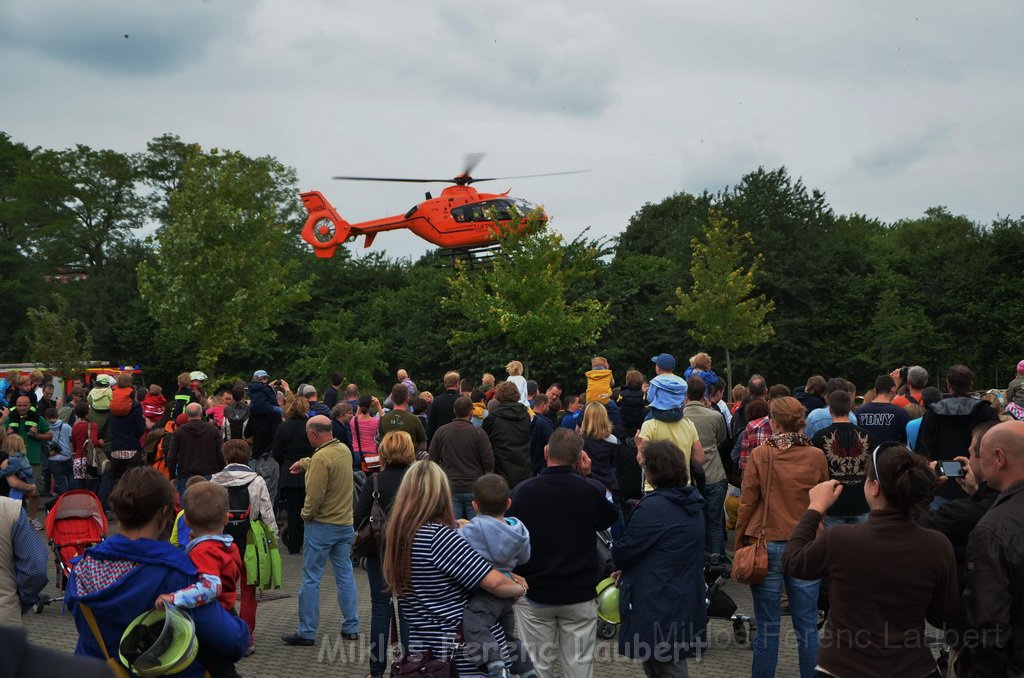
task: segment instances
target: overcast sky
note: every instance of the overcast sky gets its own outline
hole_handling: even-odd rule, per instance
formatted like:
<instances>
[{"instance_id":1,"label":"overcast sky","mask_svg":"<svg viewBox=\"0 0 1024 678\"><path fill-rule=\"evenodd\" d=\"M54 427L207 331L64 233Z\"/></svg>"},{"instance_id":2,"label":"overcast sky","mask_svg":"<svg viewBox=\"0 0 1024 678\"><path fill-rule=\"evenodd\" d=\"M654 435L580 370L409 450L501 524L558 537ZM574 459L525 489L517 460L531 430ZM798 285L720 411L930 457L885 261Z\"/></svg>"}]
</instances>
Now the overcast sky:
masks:
<instances>
[{"instance_id":1,"label":"overcast sky","mask_svg":"<svg viewBox=\"0 0 1024 678\"><path fill-rule=\"evenodd\" d=\"M28 145L62 149L78 143L127 152L142 151L147 141L167 131L199 144L276 157L297 170L302 189L320 189L350 222L407 211L431 186L330 181L333 174L415 177L454 177L466 152L488 152L475 174L493 176L590 169L587 174L480 184L545 206L559 230L571 238L588 225L594 235L615 235L645 202L657 202L675 191L717 191L758 167L783 166L823 192L838 213L859 212L886 220L917 217L928 207L941 204L981 222L1024 213L1024 39L1024 4L1017 0L976 3L898 2L604 2L569 0L554 2L400 2L196 0L0 0L0 129ZM378 236L374 246L396 256L419 255L428 246L406 231Z\"/></svg>"}]
</instances>

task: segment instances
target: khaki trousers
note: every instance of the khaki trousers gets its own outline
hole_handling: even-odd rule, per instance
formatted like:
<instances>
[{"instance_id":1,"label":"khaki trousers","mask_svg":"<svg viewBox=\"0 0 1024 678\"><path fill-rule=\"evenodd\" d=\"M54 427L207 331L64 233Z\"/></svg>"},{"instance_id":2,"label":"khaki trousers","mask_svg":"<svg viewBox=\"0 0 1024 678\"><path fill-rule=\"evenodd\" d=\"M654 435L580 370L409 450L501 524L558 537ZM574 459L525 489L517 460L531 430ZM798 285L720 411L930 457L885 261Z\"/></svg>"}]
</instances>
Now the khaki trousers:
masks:
<instances>
[{"instance_id":1,"label":"khaki trousers","mask_svg":"<svg viewBox=\"0 0 1024 678\"><path fill-rule=\"evenodd\" d=\"M532 605L524 598L515 607L519 636L528 649L539 678L553 678L553 663L557 655L561 660L561 667L563 678L594 678L594 652L596 643L597 613L596 599L576 604L541 607Z\"/></svg>"}]
</instances>

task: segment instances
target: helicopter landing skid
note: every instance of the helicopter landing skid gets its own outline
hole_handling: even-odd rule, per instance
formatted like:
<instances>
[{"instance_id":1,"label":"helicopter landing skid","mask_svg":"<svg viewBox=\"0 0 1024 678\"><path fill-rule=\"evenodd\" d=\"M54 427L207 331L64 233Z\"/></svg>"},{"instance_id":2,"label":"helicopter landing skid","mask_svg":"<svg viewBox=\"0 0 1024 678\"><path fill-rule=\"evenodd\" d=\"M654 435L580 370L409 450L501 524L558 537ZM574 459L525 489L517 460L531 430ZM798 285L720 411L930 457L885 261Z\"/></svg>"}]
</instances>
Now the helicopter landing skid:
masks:
<instances>
[{"instance_id":1,"label":"helicopter landing skid","mask_svg":"<svg viewBox=\"0 0 1024 678\"><path fill-rule=\"evenodd\" d=\"M456 261L470 270L477 268L489 267L500 248L500 243L490 243L473 247L445 248L438 249L436 253L438 258L436 268L456 268Z\"/></svg>"}]
</instances>

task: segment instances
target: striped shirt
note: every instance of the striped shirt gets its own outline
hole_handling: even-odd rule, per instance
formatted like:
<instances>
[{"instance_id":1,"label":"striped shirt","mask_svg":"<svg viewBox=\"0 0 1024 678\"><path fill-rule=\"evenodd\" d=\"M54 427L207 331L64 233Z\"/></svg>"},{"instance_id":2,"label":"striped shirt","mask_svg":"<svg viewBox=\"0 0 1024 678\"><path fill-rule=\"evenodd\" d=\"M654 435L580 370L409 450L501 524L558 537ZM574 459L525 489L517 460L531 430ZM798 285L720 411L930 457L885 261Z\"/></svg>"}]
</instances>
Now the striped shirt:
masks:
<instances>
[{"instance_id":1,"label":"striped shirt","mask_svg":"<svg viewBox=\"0 0 1024 678\"><path fill-rule=\"evenodd\" d=\"M453 650L456 631L460 624L468 598L492 568L455 530L437 523L428 523L417 531L412 544L410 589L407 595L399 599L399 604L409 623L409 651L431 650L437 658L448 660ZM457 658L457 666L460 676L479 675L481 669L464 660L460 654ZM500 626L496 624L492 629L496 640L500 644L503 656L508 656Z\"/></svg>"}]
</instances>

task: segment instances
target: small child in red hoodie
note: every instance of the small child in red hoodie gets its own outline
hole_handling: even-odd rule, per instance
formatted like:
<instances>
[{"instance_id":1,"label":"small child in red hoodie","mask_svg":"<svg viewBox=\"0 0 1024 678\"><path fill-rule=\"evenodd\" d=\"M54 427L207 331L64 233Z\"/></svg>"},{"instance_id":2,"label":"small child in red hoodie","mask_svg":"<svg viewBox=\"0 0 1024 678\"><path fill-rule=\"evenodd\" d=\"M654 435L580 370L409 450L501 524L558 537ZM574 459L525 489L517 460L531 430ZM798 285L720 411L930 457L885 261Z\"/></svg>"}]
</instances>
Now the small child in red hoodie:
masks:
<instances>
[{"instance_id":1,"label":"small child in red hoodie","mask_svg":"<svg viewBox=\"0 0 1024 678\"><path fill-rule=\"evenodd\" d=\"M208 481L203 481L187 487L182 503L191 538L185 550L198 571L199 580L196 584L169 594L161 594L156 601L157 608L167 603L186 609L217 601L230 612L235 613L235 606L238 596L238 583L244 570L240 553L231 536L222 534L228 521L229 510L228 493L224 487ZM200 646L200 655L203 665L212 676L237 676L234 665L216 654L216 649Z\"/></svg>"},{"instance_id":2,"label":"small child in red hoodie","mask_svg":"<svg viewBox=\"0 0 1024 678\"><path fill-rule=\"evenodd\" d=\"M148 389L148 393L142 401L143 414L146 420L155 426L163 418L165 411L165 407L167 400L162 394L162 387L157 384L151 384Z\"/></svg>"}]
</instances>

